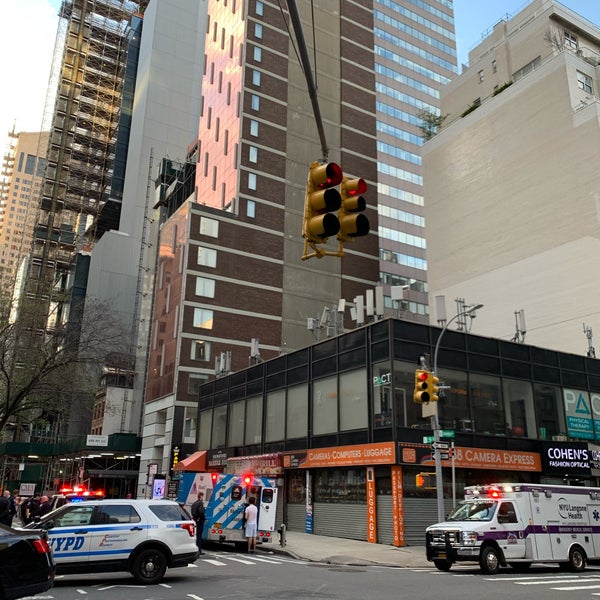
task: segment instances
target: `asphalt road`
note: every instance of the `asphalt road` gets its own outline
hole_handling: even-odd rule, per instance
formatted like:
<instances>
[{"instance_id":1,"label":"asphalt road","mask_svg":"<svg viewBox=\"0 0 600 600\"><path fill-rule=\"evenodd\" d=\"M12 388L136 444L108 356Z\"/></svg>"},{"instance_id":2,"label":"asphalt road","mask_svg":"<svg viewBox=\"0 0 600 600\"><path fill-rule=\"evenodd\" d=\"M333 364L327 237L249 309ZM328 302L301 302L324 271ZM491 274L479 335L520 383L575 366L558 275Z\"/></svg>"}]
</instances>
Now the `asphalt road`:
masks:
<instances>
[{"instance_id":1,"label":"asphalt road","mask_svg":"<svg viewBox=\"0 0 600 600\"><path fill-rule=\"evenodd\" d=\"M263 553L249 555L219 551L209 551L191 567L170 570L161 584L154 586L138 586L127 573L59 577L54 587L45 594L34 598L51 600L110 600L226 600L230 599L263 600L360 600L368 599L387 600L406 598L413 600L480 600L483 596L492 599L509 597L513 600L533 600L541 596L546 600L593 600L600 597L600 569L592 567L580 574L566 573L555 567L533 567L525 573L517 573L509 568L494 576L482 575L476 567L455 567L449 572L441 572L433 568L407 569L373 566L363 567L317 563Z\"/></svg>"}]
</instances>

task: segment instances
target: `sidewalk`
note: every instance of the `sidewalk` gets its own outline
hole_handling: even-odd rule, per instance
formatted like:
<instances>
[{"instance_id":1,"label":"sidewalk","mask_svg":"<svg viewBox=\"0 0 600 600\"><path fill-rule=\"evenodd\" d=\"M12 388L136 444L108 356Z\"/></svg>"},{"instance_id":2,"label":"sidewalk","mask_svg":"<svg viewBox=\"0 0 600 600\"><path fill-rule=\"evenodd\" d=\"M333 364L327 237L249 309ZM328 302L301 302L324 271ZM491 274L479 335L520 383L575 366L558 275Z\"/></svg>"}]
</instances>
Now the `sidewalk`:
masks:
<instances>
[{"instance_id":1,"label":"sidewalk","mask_svg":"<svg viewBox=\"0 0 600 600\"><path fill-rule=\"evenodd\" d=\"M343 565L381 565L393 567L418 568L433 568L433 563L427 561L424 546L413 546L397 547L390 545L377 544L341 538L329 537L289 531L286 534L286 544L283 549L278 542L279 536L275 536L272 544L266 544L259 546L260 551L268 553L283 554L311 561Z\"/></svg>"}]
</instances>

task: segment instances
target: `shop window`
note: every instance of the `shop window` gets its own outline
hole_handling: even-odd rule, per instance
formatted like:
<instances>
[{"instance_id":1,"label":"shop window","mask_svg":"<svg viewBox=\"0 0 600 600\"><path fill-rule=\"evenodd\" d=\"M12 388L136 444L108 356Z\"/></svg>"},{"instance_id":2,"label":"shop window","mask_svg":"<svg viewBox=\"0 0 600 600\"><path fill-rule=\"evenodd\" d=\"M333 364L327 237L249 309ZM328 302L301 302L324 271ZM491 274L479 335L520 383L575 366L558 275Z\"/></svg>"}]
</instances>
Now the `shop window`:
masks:
<instances>
[{"instance_id":1,"label":"shop window","mask_svg":"<svg viewBox=\"0 0 600 600\"><path fill-rule=\"evenodd\" d=\"M261 442L262 438L262 396L256 396L258 397L248 398L246 402L245 437L245 444L257 444Z\"/></svg>"},{"instance_id":2,"label":"shop window","mask_svg":"<svg viewBox=\"0 0 600 600\"><path fill-rule=\"evenodd\" d=\"M338 430L338 417L337 376L331 376L313 382L313 420L312 427L314 435L337 432Z\"/></svg>"},{"instance_id":3,"label":"shop window","mask_svg":"<svg viewBox=\"0 0 600 600\"><path fill-rule=\"evenodd\" d=\"M287 471L288 491L288 503L297 504L304 504L306 501L306 472L298 470L296 471Z\"/></svg>"},{"instance_id":4,"label":"shop window","mask_svg":"<svg viewBox=\"0 0 600 600\"><path fill-rule=\"evenodd\" d=\"M366 429L368 426L368 407L367 374L365 368L340 374L339 381L340 398L339 399L339 426L341 431L357 429Z\"/></svg>"},{"instance_id":5,"label":"shop window","mask_svg":"<svg viewBox=\"0 0 600 600\"><path fill-rule=\"evenodd\" d=\"M276 392L272 392L267 395L265 433L265 442L279 441L285 439L285 390L280 390Z\"/></svg>"},{"instance_id":6,"label":"shop window","mask_svg":"<svg viewBox=\"0 0 600 600\"><path fill-rule=\"evenodd\" d=\"M319 469L316 473L314 480L314 501L326 503L361 504L366 503L366 468L362 468Z\"/></svg>"},{"instance_id":7,"label":"shop window","mask_svg":"<svg viewBox=\"0 0 600 600\"><path fill-rule=\"evenodd\" d=\"M286 430L286 438L291 439L295 438L306 437L308 432L308 387L306 383L288 388L287 393Z\"/></svg>"},{"instance_id":8,"label":"shop window","mask_svg":"<svg viewBox=\"0 0 600 600\"><path fill-rule=\"evenodd\" d=\"M537 431L531 384L530 382L513 380L504 380L503 387L506 416L506 432L509 436L537 438L536 431Z\"/></svg>"},{"instance_id":9,"label":"shop window","mask_svg":"<svg viewBox=\"0 0 600 600\"><path fill-rule=\"evenodd\" d=\"M243 400L230 404L228 439L228 446L241 446L244 442L244 429L245 407L245 401Z\"/></svg>"}]
</instances>

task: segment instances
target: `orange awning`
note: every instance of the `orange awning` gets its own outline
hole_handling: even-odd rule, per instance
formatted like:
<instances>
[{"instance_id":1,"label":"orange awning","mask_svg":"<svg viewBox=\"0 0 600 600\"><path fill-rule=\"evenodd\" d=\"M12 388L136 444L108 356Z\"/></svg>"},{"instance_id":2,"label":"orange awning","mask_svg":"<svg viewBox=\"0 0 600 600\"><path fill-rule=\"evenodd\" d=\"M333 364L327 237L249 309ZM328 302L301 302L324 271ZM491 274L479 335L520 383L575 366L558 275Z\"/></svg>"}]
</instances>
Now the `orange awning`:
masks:
<instances>
[{"instance_id":1,"label":"orange awning","mask_svg":"<svg viewBox=\"0 0 600 600\"><path fill-rule=\"evenodd\" d=\"M182 460L181 460L175 465L174 470L179 471L187 471L202 472L206 471L206 451L198 451Z\"/></svg>"}]
</instances>

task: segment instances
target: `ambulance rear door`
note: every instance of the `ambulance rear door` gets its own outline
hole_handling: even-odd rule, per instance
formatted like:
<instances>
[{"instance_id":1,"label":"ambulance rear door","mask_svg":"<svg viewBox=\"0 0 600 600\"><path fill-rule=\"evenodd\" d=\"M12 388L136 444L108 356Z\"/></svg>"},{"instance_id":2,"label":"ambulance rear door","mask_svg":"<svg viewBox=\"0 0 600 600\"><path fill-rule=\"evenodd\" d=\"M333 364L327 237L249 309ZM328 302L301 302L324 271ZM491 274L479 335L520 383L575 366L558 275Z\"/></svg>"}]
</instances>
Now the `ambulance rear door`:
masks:
<instances>
[{"instance_id":1,"label":"ambulance rear door","mask_svg":"<svg viewBox=\"0 0 600 600\"><path fill-rule=\"evenodd\" d=\"M276 528L276 514L278 489L275 487L263 487L261 489L258 520L258 531L268 531L273 532Z\"/></svg>"}]
</instances>

